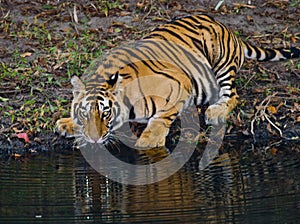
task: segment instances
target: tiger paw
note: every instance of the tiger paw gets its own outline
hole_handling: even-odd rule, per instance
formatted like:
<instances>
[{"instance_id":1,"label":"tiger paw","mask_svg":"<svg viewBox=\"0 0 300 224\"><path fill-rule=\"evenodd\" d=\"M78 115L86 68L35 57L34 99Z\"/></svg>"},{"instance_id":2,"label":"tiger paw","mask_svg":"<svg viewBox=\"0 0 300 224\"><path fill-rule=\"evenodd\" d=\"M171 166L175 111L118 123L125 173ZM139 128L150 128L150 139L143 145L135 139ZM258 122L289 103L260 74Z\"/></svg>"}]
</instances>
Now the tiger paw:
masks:
<instances>
[{"instance_id":1,"label":"tiger paw","mask_svg":"<svg viewBox=\"0 0 300 224\"><path fill-rule=\"evenodd\" d=\"M152 133L148 131L144 131L140 137L137 141L135 145L136 147L145 148L150 148L161 147L165 145L165 136L163 135L155 135Z\"/></svg>"},{"instance_id":2,"label":"tiger paw","mask_svg":"<svg viewBox=\"0 0 300 224\"><path fill-rule=\"evenodd\" d=\"M217 125L226 122L227 116L229 112L228 113L228 108L223 104L213 104L208 107L205 113L205 120L206 124Z\"/></svg>"},{"instance_id":3,"label":"tiger paw","mask_svg":"<svg viewBox=\"0 0 300 224\"><path fill-rule=\"evenodd\" d=\"M78 129L78 126L73 123L73 119L71 118L61 118L63 119L59 119L56 123L56 126L55 131L59 133L63 136L72 136L77 133Z\"/></svg>"}]
</instances>

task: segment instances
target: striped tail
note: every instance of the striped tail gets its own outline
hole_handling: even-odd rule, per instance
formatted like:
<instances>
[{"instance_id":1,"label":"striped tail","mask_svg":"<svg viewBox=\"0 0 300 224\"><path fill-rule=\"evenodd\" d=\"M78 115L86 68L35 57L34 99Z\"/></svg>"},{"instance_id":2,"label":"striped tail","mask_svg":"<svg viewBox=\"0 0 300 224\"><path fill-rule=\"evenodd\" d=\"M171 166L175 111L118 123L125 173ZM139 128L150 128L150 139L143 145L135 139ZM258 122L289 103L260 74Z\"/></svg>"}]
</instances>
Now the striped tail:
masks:
<instances>
[{"instance_id":1,"label":"striped tail","mask_svg":"<svg viewBox=\"0 0 300 224\"><path fill-rule=\"evenodd\" d=\"M257 47L245 42L242 42L244 50L244 54L247 59L255 59L259 61L276 61L294 58L299 58L300 56L300 48L296 47L286 48L270 49L270 48L263 49L259 47Z\"/></svg>"}]
</instances>

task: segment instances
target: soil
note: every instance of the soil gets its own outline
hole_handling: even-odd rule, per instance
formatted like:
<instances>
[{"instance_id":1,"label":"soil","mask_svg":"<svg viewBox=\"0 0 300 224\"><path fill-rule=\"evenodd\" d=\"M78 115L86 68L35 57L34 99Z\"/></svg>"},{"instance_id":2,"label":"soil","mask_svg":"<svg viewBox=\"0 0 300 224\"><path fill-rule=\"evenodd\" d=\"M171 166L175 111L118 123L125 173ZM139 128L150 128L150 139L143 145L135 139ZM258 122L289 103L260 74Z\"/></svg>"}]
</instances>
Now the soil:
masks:
<instances>
[{"instance_id":1,"label":"soil","mask_svg":"<svg viewBox=\"0 0 300 224\"><path fill-rule=\"evenodd\" d=\"M0 128L0 153L18 156L25 153L35 153L52 150L71 150L74 141L60 137L53 132L55 122L59 117L67 115L72 97L68 71L75 66L84 68L88 66L80 60L74 65L71 59L67 57L63 58L64 51L71 54L66 38L72 39L79 45L71 47L75 49L85 47L82 41L90 41L84 53L94 52L103 46L106 50L139 39L157 25L167 22L172 18L199 13L206 13L225 24L239 36L256 45L266 47L280 47L299 46L300 30L299 31L300 5L299 1L267 1L263 0L241 1L230 1L208 0L146 1L84 1L6 0L0 0L0 48L1 79L0 96L1 115ZM281 62L271 62L259 63L255 61L247 61L238 75L236 83L240 99L240 103L230 116L226 138L241 136L250 139L257 139L297 140L300 136L300 72L300 59L294 59ZM24 102L29 102L33 99L34 103L29 109L43 108L55 103L55 109L34 115L31 121L21 118L12 118L13 114L24 109ZM25 79L4 74L4 70L25 73ZM15 51L21 55L20 59L25 58L30 66L22 67L22 63L16 60ZM24 132L29 137L29 141L17 135ZM293 141L293 149L299 150L299 144ZM43 126L43 117L51 120ZM42 72L35 70L38 66L44 68ZM31 29L38 23L40 30ZM50 53L47 49L55 49ZM45 33L45 39L40 37ZM26 72L31 75L26 77ZM35 121L34 116L39 116Z\"/></svg>"}]
</instances>

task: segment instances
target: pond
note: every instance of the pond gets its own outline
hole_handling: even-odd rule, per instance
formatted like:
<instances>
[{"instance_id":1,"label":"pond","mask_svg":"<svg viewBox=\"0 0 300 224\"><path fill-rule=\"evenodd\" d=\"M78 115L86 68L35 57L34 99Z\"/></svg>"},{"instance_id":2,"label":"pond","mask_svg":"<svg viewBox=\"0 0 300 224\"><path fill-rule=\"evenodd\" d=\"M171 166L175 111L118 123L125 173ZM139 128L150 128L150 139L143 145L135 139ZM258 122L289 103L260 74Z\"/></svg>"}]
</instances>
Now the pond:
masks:
<instances>
[{"instance_id":1,"label":"pond","mask_svg":"<svg viewBox=\"0 0 300 224\"><path fill-rule=\"evenodd\" d=\"M224 142L219 155L210 165L203 170L199 170L198 166L201 150L197 149L187 163L177 172L168 178L153 184L136 186L117 183L98 173L88 164L79 150L72 150L63 153L49 152L33 156L27 156L16 159L10 158L2 159L0 163L1 170L0 177L0 223L132 223L278 223L299 223L300 217L300 168L299 145L282 144L269 147L259 147L247 141L243 142L237 140L233 142ZM135 160L141 159L146 162L145 155L135 155ZM132 157L134 153L130 152L126 157Z\"/></svg>"}]
</instances>

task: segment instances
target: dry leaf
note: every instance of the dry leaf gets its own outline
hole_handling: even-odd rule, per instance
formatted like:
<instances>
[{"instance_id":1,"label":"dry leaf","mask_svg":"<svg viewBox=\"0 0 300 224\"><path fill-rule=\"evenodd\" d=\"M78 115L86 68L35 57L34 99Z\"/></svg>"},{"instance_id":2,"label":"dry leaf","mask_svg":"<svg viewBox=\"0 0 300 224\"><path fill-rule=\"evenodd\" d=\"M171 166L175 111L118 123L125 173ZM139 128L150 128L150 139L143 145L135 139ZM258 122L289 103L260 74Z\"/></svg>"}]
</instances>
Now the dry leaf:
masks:
<instances>
[{"instance_id":1,"label":"dry leaf","mask_svg":"<svg viewBox=\"0 0 300 224\"><path fill-rule=\"evenodd\" d=\"M25 57L29 57L33 54L30 52L26 52L22 54L21 53L20 57L25 58Z\"/></svg>"},{"instance_id":2,"label":"dry leaf","mask_svg":"<svg viewBox=\"0 0 300 224\"><path fill-rule=\"evenodd\" d=\"M282 103L281 101L277 107L276 108L277 113L278 111L284 104L283 101Z\"/></svg>"},{"instance_id":3,"label":"dry leaf","mask_svg":"<svg viewBox=\"0 0 300 224\"><path fill-rule=\"evenodd\" d=\"M254 21L252 17L250 15L246 15L246 19L250 22L253 22Z\"/></svg>"},{"instance_id":4,"label":"dry leaf","mask_svg":"<svg viewBox=\"0 0 300 224\"><path fill-rule=\"evenodd\" d=\"M12 156L16 158L22 157L21 156L21 154L16 153L15 152Z\"/></svg>"},{"instance_id":5,"label":"dry leaf","mask_svg":"<svg viewBox=\"0 0 300 224\"><path fill-rule=\"evenodd\" d=\"M243 135L250 136L250 134L247 128L246 130L244 130L242 131Z\"/></svg>"},{"instance_id":6,"label":"dry leaf","mask_svg":"<svg viewBox=\"0 0 300 224\"><path fill-rule=\"evenodd\" d=\"M227 129L226 133L229 134L233 128L233 125L230 125Z\"/></svg>"},{"instance_id":7,"label":"dry leaf","mask_svg":"<svg viewBox=\"0 0 300 224\"><path fill-rule=\"evenodd\" d=\"M300 116L298 116L296 120L298 122L300 122Z\"/></svg>"},{"instance_id":8,"label":"dry leaf","mask_svg":"<svg viewBox=\"0 0 300 224\"><path fill-rule=\"evenodd\" d=\"M29 137L28 137L27 133L19 133L15 135L20 139L25 139L23 140L27 143L30 143Z\"/></svg>"},{"instance_id":9,"label":"dry leaf","mask_svg":"<svg viewBox=\"0 0 300 224\"><path fill-rule=\"evenodd\" d=\"M120 16L127 16L132 14L132 12L122 11L120 12Z\"/></svg>"},{"instance_id":10,"label":"dry leaf","mask_svg":"<svg viewBox=\"0 0 300 224\"><path fill-rule=\"evenodd\" d=\"M277 149L273 147L274 148L270 148L272 149L270 150L273 155L276 155L278 150Z\"/></svg>"},{"instance_id":11,"label":"dry leaf","mask_svg":"<svg viewBox=\"0 0 300 224\"><path fill-rule=\"evenodd\" d=\"M300 104L295 102L294 101L294 106L297 111L300 111Z\"/></svg>"},{"instance_id":12,"label":"dry leaf","mask_svg":"<svg viewBox=\"0 0 300 224\"><path fill-rule=\"evenodd\" d=\"M271 114L276 114L277 113L277 109L273 106L268 106L267 109Z\"/></svg>"},{"instance_id":13,"label":"dry leaf","mask_svg":"<svg viewBox=\"0 0 300 224\"><path fill-rule=\"evenodd\" d=\"M15 133L20 133L25 131L22 129L18 129L15 127L12 128Z\"/></svg>"},{"instance_id":14,"label":"dry leaf","mask_svg":"<svg viewBox=\"0 0 300 224\"><path fill-rule=\"evenodd\" d=\"M274 133L271 127L270 123L267 124L267 129L269 132L269 133L273 134Z\"/></svg>"},{"instance_id":15,"label":"dry leaf","mask_svg":"<svg viewBox=\"0 0 300 224\"><path fill-rule=\"evenodd\" d=\"M34 140L34 141L39 143L42 144L42 140L39 138L35 137Z\"/></svg>"},{"instance_id":16,"label":"dry leaf","mask_svg":"<svg viewBox=\"0 0 300 224\"><path fill-rule=\"evenodd\" d=\"M257 7L253 5L251 5L240 3L232 3L235 7L240 8L245 7L243 8L248 8L253 9Z\"/></svg>"},{"instance_id":17,"label":"dry leaf","mask_svg":"<svg viewBox=\"0 0 300 224\"><path fill-rule=\"evenodd\" d=\"M75 23L78 23L78 18L77 13L76 6L74 6L73 14Z\"/></svg>"}]
</instances>

